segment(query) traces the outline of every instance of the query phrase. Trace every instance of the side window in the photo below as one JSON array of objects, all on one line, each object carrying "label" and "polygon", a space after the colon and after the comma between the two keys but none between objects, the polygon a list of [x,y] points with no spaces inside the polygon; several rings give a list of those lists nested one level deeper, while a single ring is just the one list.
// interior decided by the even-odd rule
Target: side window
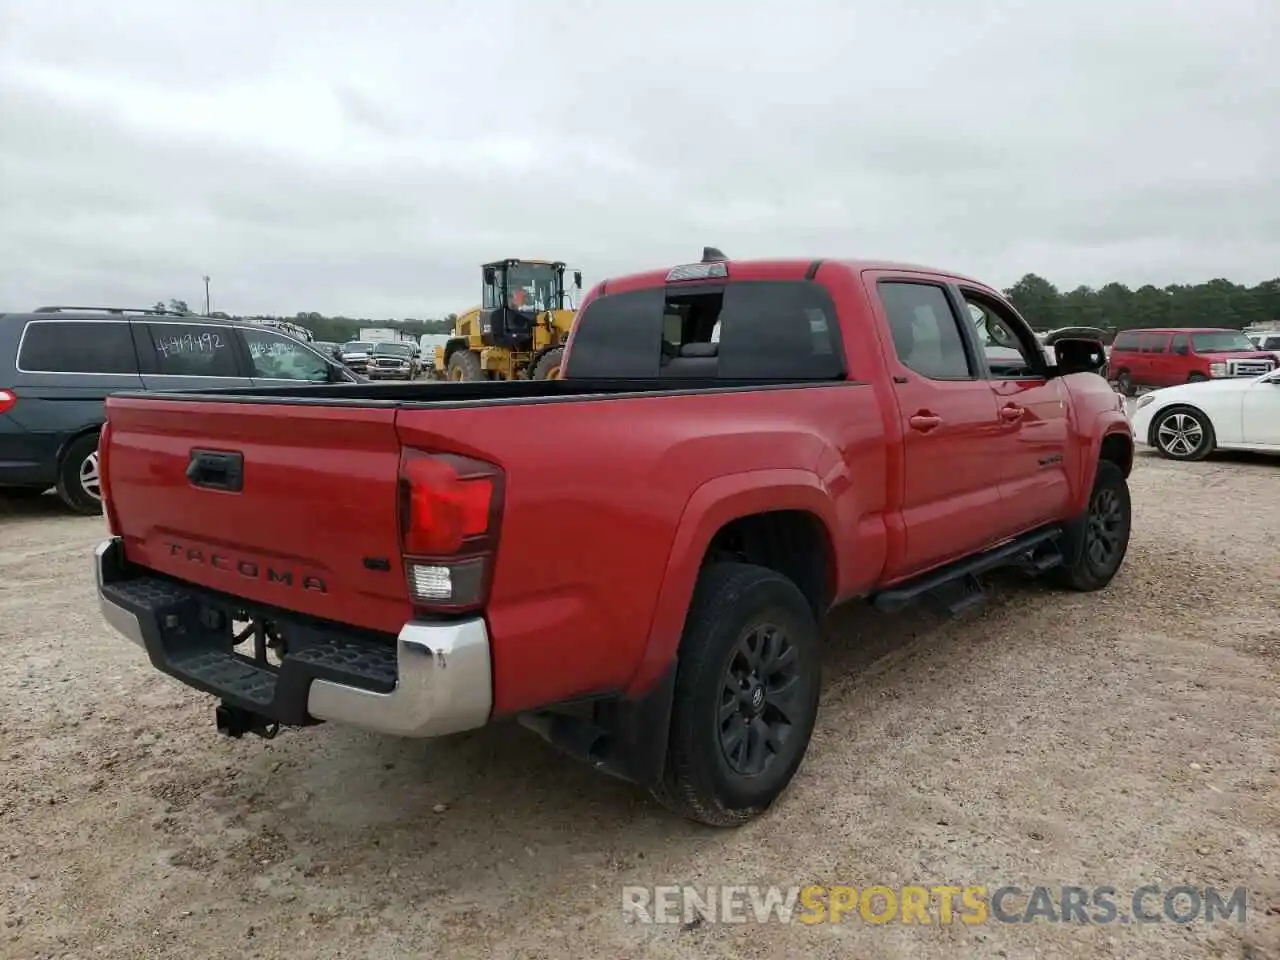
[{"label": "side window", "polygon": [[22,372],[138,375],[138,367],[129,324],[121,321],[30,321],[24,330],[16,364]]},{"label": "side window", "polygon": [[886,312],[898,358],[905,366],[931,379],[974,379],[976,375],[970,363],[961,334],[958,319],[943,288],[937,285],[913,282],[883,281],[877,287]]},{"label": "side window", "polygon": [[329,367],[323,358],[296,340],[282,335],[265,331],[242,329],[252,362],[252,376],[259,378],[281,379],[323,382],[328,381]]},{"label": "side window", "polygon": [[1146,338],[1145,352],[1156,354],[1162,354],[1166,352],[1169,337],[1163,334],[1150,334]]},{"label": "side window", "polygon": [[726,288],[718,320],[708,333],[708,344],[718,354],[717,377],[733,379],[765,379],[834,380],[845,376],[844,355],[838,340],[838,324],[834,305],[824,287],[812,281],[730,283]]},{"label": "side window", "polygon": [[230,328],[178,323],[153,323],[145,324],[147,336],[155,351],[156,373],[160,375],[194,377],[240,377],[233,340],[233,332]]},{"label": "side window", "polygon": [[1190,352],[1190,339],[1188,334],[1180,334],[1173,337],[1172,342],[1171,353],[1178,355],[1188,355]]},{"label": "side window", "polygon": [[991,375],[998,377],[1026,377],[1042,375],[1045,363],[1042,349],[1032,333],[1006,309],[993,300],[969,290],[961,290],[983,358]]},{"label": "side window", "polygon": [[1138,344],[1138,336],[1135,334],[1127,333],[1120,333],[1115,339],[1112,346],[1113,351],[1132,351],[1136,349]]}]

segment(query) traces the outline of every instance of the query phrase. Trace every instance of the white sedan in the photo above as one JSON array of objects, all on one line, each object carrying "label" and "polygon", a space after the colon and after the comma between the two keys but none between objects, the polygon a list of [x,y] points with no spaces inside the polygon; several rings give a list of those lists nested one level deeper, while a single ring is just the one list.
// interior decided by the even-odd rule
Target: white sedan
[{"label": "white sedan", "polygon": [[1280,454],[1280,373],[1280,369],[1257,377],[1200,381],[1151,391],[1138,399],[1132,421],[1135,440],[1153,447],[1168,459],[1189,461],[1203,459],[1216,449],[1247,450]]}]

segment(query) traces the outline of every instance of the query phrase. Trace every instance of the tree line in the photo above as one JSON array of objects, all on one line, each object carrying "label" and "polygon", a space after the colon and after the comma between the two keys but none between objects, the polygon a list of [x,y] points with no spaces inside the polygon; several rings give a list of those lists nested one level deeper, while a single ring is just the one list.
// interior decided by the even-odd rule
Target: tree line
[{"label": "tree line", "polygon": [[[1069,326],[1091,326],[1114,332],[1133,328],[1211,326],[1239,329],[1257,322],[1280,321],[1280,278],[1268,280],[1251,287],[1216,278],[1200,284],[1146,285],[1133,289],[1114,281],[1096,289],[1084,285],[1065,292],[1037,274],[1027,274],[1005,291],[1006,296],[1037,331]],[[309,329],[317,340],[340,342],[354,338],[362,326],[392,326],[414,335],[450,333],[457,316],[428,319],[405,318],[380,321],[304,311],[288,317],[257,316],[251,319],[284,320]],[[174,299],[156,303],[155,308],[188,315],[193,313],[185,301]],[[216,311],[214,316],[230,316]]]},{"label": "tree line", "polygon": [[1059,291],[1051,282],[1035,274],[1028,274],[1004,292],[1012,304],[1035,329],[1044,330],[1076,325],[1097,327],[1113,332],[1134,328],[1203,326],[1239,329],[1257,322],[1280,321],[1280,278],[1265,281],[1251,287],[1218,278],[1197,284],[1176,284],[1162,287],[1146,285],[1133,289],[1115,281],[1096,289],[1083,285],[1067,292]]}]

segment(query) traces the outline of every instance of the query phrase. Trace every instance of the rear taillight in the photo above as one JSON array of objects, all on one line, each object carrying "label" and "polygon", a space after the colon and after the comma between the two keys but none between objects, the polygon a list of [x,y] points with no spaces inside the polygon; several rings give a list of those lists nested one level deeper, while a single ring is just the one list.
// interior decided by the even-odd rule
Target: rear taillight
[{"label": "rear taillight", "polygon": [[110,495],[109,484],[109,471],[110,424],[105,422],[99,433],[98,446],[98,461],[99,483],[105,517],[111,535],[120,536],[120,530]]},{"label": "rear taillight", "polygon": [[476,609],[484,604],[489,586],[503,495],[503,474],[500,468],[486,462],[450,454],[431,454],[409,449],[403,450],[400,465],[400,521],[401,543],[409,590],[416,604],[433,609],[459,611]]},{"label": "rear taillight", "polygon": [[14,391],[7,389],[0,389],[0,414],[7,413],[15,407],[17,402],[17,397]]}]

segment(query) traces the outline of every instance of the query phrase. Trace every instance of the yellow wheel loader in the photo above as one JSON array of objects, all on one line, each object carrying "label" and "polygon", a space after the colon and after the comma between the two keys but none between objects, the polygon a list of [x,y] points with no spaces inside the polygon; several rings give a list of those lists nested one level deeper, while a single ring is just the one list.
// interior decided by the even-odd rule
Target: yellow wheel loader
[{"label": "yellow wheel loader", "polygon": [[[564,280],[565,264],[557,261],[525,260],[511,258],[482,265],[482,304],[458,316],[450,341],[434,353],[437,375],[450,380],[558,379],[563,351],[576,311],[566,308]],[[574,288],[582,290],[581,271],[573,271]]]}]

